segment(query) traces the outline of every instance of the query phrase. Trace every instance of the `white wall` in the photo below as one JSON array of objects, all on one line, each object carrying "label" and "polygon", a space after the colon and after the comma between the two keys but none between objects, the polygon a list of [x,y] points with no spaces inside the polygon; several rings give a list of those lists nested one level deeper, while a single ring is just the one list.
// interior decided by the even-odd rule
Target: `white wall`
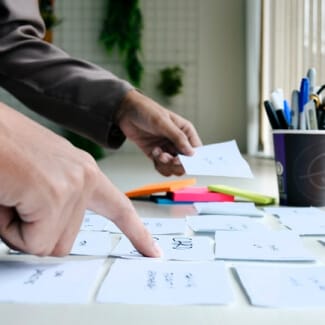
[{"label": "white wall", "polygon": [[245,96],[246,92],[245,85],[245,0],[203,0],[200,6],[200,40],[199,45],[200,49],[199,56],[199,104],[198,109],[199,111],[197,125],[201,135],[205,142],[209,143],[232,139],[236,139],[240,148],[244,153],[246,150],[246,101]]}]

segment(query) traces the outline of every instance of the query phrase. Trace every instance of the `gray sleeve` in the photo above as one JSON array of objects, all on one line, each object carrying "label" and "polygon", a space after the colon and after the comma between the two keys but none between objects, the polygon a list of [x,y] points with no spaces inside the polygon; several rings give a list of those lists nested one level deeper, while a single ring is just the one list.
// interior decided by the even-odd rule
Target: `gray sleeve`
[{"label": "gray sleeve", "polygon": [[108,71],[88,62],[70,57],[67,53],[51,44],[42,41],[44,30],[44,25],[39,13],[38,5],[36,0],[0,0],[0,85],[11,93],[28,107],[42,115],[68,128],[93,140],[102,145],[117,148],[123,143],[125,137],[119,128],[114,123],[114,115],[126,93],[133,88],[130,84],[118,78]]}]

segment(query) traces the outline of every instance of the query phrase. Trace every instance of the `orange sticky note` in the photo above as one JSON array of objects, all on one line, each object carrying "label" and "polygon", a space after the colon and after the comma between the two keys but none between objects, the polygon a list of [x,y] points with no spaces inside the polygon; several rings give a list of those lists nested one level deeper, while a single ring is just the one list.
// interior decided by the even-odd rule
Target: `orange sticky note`
[{"label": "orange sticky note", "polygon": [[194,178],[189,178],[191,179],[170,180],[170,181],[155,183],[148,184],[138,188],[125,192],[125,193],[129,198],[150,195],[154,193],[165,192],[170,192],[175,190],[182,189],[188,186],[194,185],[196,183],[196,179]]}]

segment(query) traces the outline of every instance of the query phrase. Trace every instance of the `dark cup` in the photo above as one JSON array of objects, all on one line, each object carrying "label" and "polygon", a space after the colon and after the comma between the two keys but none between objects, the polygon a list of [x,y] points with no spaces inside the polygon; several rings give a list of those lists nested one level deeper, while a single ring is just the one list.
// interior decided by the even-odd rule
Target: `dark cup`
[{"label": "dark cup", "polygon": [[291,206],[325,206],[325,131],[309,130],[273,130],[273,143],[279,194],[279,201],[280,205]]}]

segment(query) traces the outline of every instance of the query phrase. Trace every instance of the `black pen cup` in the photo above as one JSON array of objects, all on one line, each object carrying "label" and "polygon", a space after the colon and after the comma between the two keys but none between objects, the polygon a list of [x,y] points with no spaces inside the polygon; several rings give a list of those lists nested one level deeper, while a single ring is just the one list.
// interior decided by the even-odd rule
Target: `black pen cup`
[{"label": "black pen cup", "polygon": [[279,201],[280,205],[289,206],[325,206],[325,130],[273,130],[273,137],[274,155],[277,177],[279,196]]}]

